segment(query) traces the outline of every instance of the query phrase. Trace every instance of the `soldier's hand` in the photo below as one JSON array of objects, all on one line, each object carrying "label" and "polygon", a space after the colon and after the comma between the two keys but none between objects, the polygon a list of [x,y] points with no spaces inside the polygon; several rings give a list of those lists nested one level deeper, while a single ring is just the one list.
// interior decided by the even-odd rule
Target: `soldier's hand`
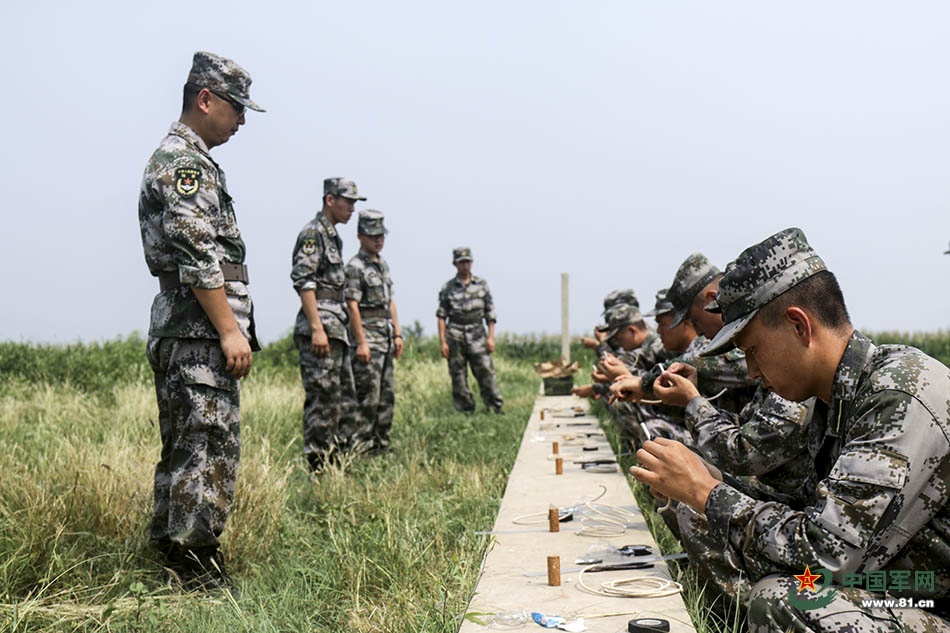
[{"label": "soldier's hand", "polygon": [[220,345],[226,359],[226,371],[230,374],[239,379],[246,377],[251,369],[253,357],[249,342],[239,329],[234,331],[220,338]]},{"label": "soldier's hand", "polygon": [[313,352],[319,357],[324,357],[329,355],[330,351],[329,338],[324,330],[323,330],[313,332],[311,341]]},{"label": "soldier's hand", "polygon": [[591,349],[596,349],[600,343],[596,339],[589,337],[581,337],[581,344],[584,348]]},{"label": "soldier's hand", "polygon": [[368,343],[364,342],[357,345],[355,356],[358,361],[364,364],[369,364],[371,357],[371,351]]},{"label": "soldier's hand", "polygon": [[495,340],[493,336],[489,336],[486,341],[486,349],[489,353],[493,353],[495,349]]},{"label": "soldier's hand", "polygon": [[692,399],[699,396],[700,394],[697,388],[687,377],[673,372],[672,368],[663,373],[654,383],[653,389],[655,394],[664,404],[682,407],[686,407]]},{"label": "soldier's hand", "polygon": [[694,385],[698,385],[698,371],[695,366],[681,362],[674,362],[667,368],[667,372],[676,374],[689,380]]},{"label": "soldier's hand", "polygon": [[404,347],[404,342],[402,337],[394,338],[394,358],[399,359],[403,353]]},{"label": "soldier's hand", "polygon": [[448,359],[449,357],[449,347],[447,343],[442,341],[441,346],[441,354],[444,358]]},{"label": "soldier's hand", "polygon": [[630,468],[630,474],[643,484],[649,485],[652,491],[687,504],[699,513],[704,513],[708,494],[720,483],[709,471],[702,460],[692,451],[679,442],[660,437],[655,440],[646,441],[637,452],[638,465]]},{"label": "soldier's hand", "polygon": [[636,402],[643,398],[642,385],[642,380],[638,377],[628,376],[626,377],[618,377],[610,387],[611,395],[609,402],[612,403],[619,399],[626,401]]},{"label": "soldier's hand", "polygon": [[632,376],[631,372],[622,361],[612,354],[605,353],[600,362],[600,366],[609,379],[614,380],[622,376]]},{"label": "soldier's hand", "polygon": [[578,397],[587,398],[594,398],[596,395],[594,391],[593,385],[590,384],[586,385],[576,386],[572,388],[572,393]]}]

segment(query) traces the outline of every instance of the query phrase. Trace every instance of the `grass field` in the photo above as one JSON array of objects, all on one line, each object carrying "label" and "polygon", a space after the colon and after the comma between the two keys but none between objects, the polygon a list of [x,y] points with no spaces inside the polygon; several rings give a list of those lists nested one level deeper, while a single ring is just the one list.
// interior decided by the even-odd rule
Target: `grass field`
[{"label": "grass field", "polygon": [[[145,532],[151,509],[151,477],[159,446],[152,378],[144,358],[144,341],[136,337],[103,343],[52,347],[0,342],[0,631],[258,631],[455,632],[461,623],[488,541],[473,532],[490,529],[539,386],[529,361],[554,359],[560,351],[557,341],[522,337],[501,340],[495,362],[506,400],[507,416],[459,415],[452,407],[447,371],[433,339],[413,336],[397,369],[398,395],[391,455],[355,461],[314,479],[307,473],[301,454],[301,390],[292,341],[286,337],[255,355],[255,368],[242,387],[242,461],[235,506],[223,538],[226,556],[244,596],[239,601],[182,595],[165,586]],[[686,596],[700,631],[730,631],[734,627],[711,620],[701,592],[694,587]],[[915,335],[946,363],[950,358],[950,333]],[[679,548],[659,521],[656,538],[667,554]],[[649,497],[634,489],[642,504],[650,504]]]}]

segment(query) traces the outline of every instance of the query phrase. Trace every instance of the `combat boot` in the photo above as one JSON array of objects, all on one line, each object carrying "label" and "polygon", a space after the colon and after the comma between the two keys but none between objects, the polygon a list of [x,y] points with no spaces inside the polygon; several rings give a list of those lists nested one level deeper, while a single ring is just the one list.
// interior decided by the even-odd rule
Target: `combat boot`
[{"label": "combat boot", "polygon": [[234,599],[240,596],[239,592],[224,566],[223,556],[218,548],[214,546],[200,547],[187,547],[179,546],[177,551],[173,556],[171,571],[175,573],[183,589],[189,592],[202,592],[211,593],[221,591],[227,591]]}]

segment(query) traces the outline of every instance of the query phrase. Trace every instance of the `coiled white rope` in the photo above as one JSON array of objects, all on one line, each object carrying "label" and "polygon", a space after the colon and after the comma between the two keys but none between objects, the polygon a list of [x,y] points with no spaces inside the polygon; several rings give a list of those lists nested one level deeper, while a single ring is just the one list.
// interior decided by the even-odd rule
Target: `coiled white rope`
[{"label": "coiled white rope", "polygon": [[578,575],[577,585],[583,590],[593,594],[614,597],[645,598],[663,597],[680,593],[684,587],[678,582],[656,576],[637,576],[602,582],[598,588],[592,588],[584,582],[584,573],[597,565],[591,565],[581,570]]},{"label": "coiled white rope", "polygon": [[581,506],[587,510],[588,515],[581,518],[581,527],[576,533],[581,536],[596,537],[605,537],[620,536],[626,533],[627,526],[636,522],[638,518],[633,512],[613,505],[596,503],[592,501],[586,503]]}]

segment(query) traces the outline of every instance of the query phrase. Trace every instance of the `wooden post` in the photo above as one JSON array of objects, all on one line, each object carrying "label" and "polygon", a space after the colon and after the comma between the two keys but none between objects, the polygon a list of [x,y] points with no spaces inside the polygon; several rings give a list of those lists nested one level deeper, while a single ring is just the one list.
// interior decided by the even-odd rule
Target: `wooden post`
[{"label": "wooden post", "polygon": [[560,560],[559,556],[548,556],[547,559],[548,583],[549,586],[561,586],[560,569]]},{"label": "wooden post", "polygon": [[549,529],[550,532],[559,532],[559,509],[555,506],[550,506],[548,511]]},{"label": "wooden post", "polygon": [[565,364],[570,364],[570,345],[569,322],[569,304],[568,281],[568,273],[561,273],[561,323],[562,327],[561,354]]},{"label": "wooden post", "polygon": [[563,461],[562,457],[557,457],[555,460],[555,464],[556,466],[555,471],[556,475],[563,475]]},{"label": "wooden post", "polygon": [[554,454],[558,454],[559,452],[559,445],[558,441],[553,441],[552,444],[552,453]]}]

